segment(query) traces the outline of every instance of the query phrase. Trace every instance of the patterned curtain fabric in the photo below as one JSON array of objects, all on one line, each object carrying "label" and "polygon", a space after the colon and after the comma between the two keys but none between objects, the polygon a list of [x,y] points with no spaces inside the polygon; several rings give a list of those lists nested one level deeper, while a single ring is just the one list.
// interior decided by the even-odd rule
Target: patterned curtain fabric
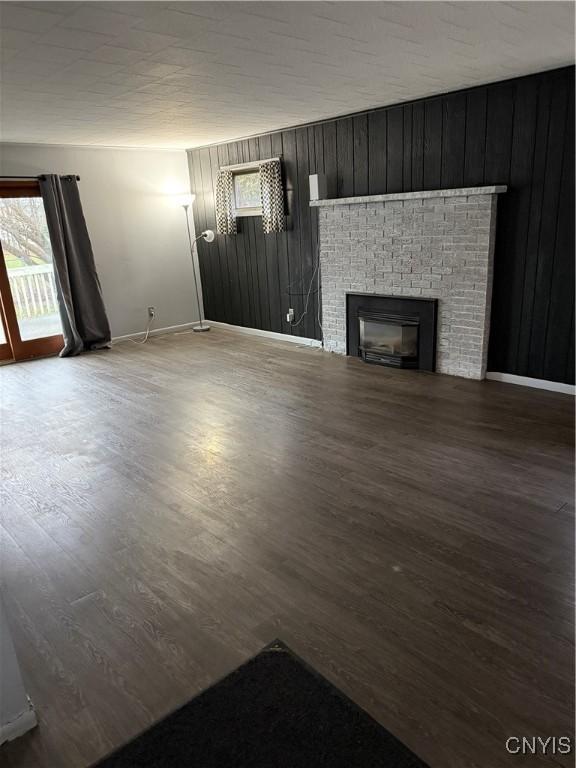
[{"label": "patterned curtain fabric", "polygon": [[216,194],[216,211],[217,233],[227,235],[237,235],[237,225],[233,203],[233,173],[229,170],[219,170],[217,175]]},{"label": "patterned curtain fabric", "polygon": [[272,160],[261,163],[259,172],[262,204],[262,220],[264,233],[284,232],[286,228],[286,222],[284,208],[284,196],[283,192],[280,161],[276,160]]}]

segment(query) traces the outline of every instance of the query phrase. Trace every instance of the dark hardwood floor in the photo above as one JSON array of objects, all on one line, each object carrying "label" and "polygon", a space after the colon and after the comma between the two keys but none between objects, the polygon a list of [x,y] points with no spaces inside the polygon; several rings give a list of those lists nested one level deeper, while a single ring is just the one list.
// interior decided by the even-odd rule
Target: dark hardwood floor
[{"label": "dark hardwood floor", "polygon": [[145,346],[124,345],[75,359],[48,359],[1,368],[3,497],[1,571],[6,608],[28,688],[39,712],[40,728],[0,750],[0,762],[7,768],[83,768],[196,694],[278,636],[435,768],[486,768],[573,765],[573,756],[521,758],[505,751],[508,736],[573,736],[573,400],[567,396],[501,384],[387,369],[301,347],[212,329],[211,333],[155,337]]}]

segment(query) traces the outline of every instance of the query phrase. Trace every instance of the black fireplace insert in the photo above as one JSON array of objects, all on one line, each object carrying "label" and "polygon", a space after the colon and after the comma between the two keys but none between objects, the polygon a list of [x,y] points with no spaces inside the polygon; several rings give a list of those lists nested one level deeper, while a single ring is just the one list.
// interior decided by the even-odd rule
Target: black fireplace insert
[{"label": "black fireplace insert", "polygon": [[427,299],[358,294],[347,294],[347,354],[361,357],[365,362],[400,368],[408,368],[435,371],[437,299]]}]

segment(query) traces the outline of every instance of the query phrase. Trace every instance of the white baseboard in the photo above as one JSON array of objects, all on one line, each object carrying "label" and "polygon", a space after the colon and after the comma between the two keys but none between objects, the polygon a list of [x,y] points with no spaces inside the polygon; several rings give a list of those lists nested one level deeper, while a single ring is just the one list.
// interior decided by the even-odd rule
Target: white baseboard
[{"label": "white baseboard", "polygon": [[[498,372],[486,372],[486,379],[506,383],[556,392],[576,396],[576,386],[563,383]],[[203,320],[209,325],[248,335],[253,335],[276,340],[319,348],[323,347],[322,342],[318,340],[248,327],[234,325],[218,321]],[[151,330],[149,335],[153,336],[165,334],[183,332],[191,329],[198,325],[199,321],[178,325],[165,327]],[[111,338],[113,343],[132,339],[137,340],[144,336],[144,331]]]},{"label": "white baseboard", "polygon": [[[199,324],[199,320],[194,322],[179,325],[164,327],[151,330],[149,336],[153,336],[166,334],[184,331],[192,328]],[[132,339],[137,340],[145,336],[145,331],[141,331],[135,333],[112,337],[112,343],[120,342]]]},{"label": "white baseboard", "polygon": [[322,347],[322,342],[316,339],[289,335],[281,333],[246,327],[229,324],[223,322],[206,320],[207,324],[245,334],[259,336],[276,340],[289,342],[314,347]]},{"label": "white baseboard", "polygon": [[486,379],[529,387],[557,392],[572,395],[576,395],[576,387],[573,385],[545,380],[498,372],[486,372]]},{"label": "white baseboard", "polygon": [[34,710],[31,706],[30,708],[17,717],[15,720],[0,726],[0,745],[6,742],[11,741],[23,735],[37,725],[37,718]]}]

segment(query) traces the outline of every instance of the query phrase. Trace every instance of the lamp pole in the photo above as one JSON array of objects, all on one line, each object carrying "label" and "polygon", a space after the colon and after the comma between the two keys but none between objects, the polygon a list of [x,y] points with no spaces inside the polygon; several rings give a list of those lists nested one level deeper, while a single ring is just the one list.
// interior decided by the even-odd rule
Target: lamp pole
[{"label": "lamp pole", "polygon": [[202,309],[200,303],[198,284],[196,274],[196,267],[194,259],[194,246],[198,240],[203,239],[210,243],[214,238],[214,234],[211,230],[207,230],[201,233],[201,235],[193,240],[192,238],[189,217],[189,204],[183,204],[183,208],[185,212],[186,221],[194,281],[195,292],[200,325],[192,327],[194,332],[205,332],[210,330],[210,326],[203,324]]}]

